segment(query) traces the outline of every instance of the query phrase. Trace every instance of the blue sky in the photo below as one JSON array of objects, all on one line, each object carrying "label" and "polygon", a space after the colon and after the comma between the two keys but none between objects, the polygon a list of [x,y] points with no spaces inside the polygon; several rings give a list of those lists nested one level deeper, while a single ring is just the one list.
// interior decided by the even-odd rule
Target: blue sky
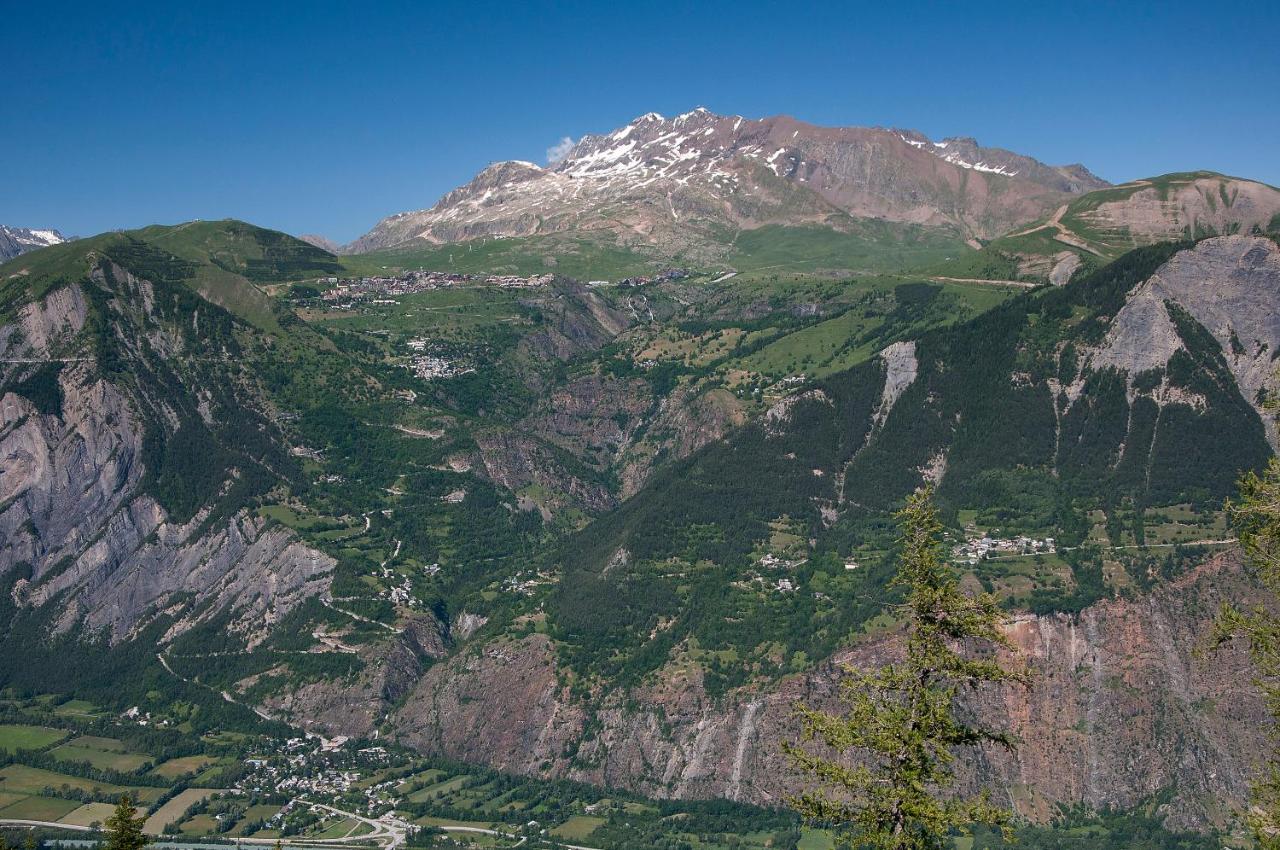
[{"label": "blue sky", "polygon": [[1112,182],[1199,167],[1280,183],[1280,51],[1275,46],[1280,3],[1242,1],[1221,12],[1210,3],[1092,4],[739,3],[259,3],[150,4],[5,3],[0,12],[5,97],[0,112],[0,222],[84,235],[115,228],[230,216],[295,233],[316,232],[347,242],[392,212],[425,207],[494,159],[542,160],[560,138],[610,130],[649,110],[672,115],[702,104],[714,111],[756,117],[784,113],[819,124],[910,127],[933,136],[968,135],[1054,163],[1081,162]]}]

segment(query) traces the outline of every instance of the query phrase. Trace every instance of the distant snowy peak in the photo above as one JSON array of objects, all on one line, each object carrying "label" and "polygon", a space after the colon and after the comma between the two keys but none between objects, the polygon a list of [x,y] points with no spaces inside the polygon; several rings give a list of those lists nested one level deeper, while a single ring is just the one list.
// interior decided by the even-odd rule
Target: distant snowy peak
[{"label": "distant snowy peak", "polygon": [[0,261],[7,260],[29,251],[51,246],[67,241],[59,231],[51,229],[35,229],[11,227],[0,224]]},{"label": "distant snowy peak", "polygon": [[419,239],[434,243],[588,230],[614,232],[620,241],[676,250],[721,238],[720,234],[772,224],[799,225],[865,218],[949,228],[967,237],[990,238],[1020,223],[1035,220],[1062,203],[1065,197],[1108,185],[1079,166],[1055,167],[1002,149],[980,147],[973,139],[957,137],[934,142],[916,131],[854,127],[823,128],[783,116],[758,119],[720,115],[700,107],[672,117],[649,112],[606,134],[585,135],[547,167],[520,161],[494,162],[429,208],[390,216],[346,249],[359,253]]}]

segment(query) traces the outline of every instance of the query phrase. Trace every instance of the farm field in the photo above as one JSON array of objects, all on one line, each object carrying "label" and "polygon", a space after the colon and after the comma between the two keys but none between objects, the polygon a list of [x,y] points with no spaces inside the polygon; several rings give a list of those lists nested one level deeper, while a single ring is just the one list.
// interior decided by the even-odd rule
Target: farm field
[{"label": "farm field", "polygon": [[57,821],[81,806],[80,802],[58,798],[39,796],[28,796],[0,810],[0,818]]},{"label": "farm field", "polygon": [[564,823],[550,831],[555,836],[572,841],[585,840],[600,826],[606,822],[604,818],[582,815],[574,815]]},{"label": "farm field", "polygon": [[[198,836],[212,834],[217,830],[218,823],[212,816],[201,814],[193,817],[183,822],[181,826],[181,834],[189,836]],[[146,831],[150,832],[149,827]]]},{"label": "farm field", "polygon": [[90,702],[82,699],[71,699],[57,706],[53,711],[59,716],[72,718],[79,717],[92,717],[97,715],[98,711],[97,706]]},{"label": "farm field", "polygon": [[42,749],[66,738],[68,733],[64,730],[46,727],[16,724],[2,724],[0,728],[0,750],[14,751],[20,749],[35,750]]},{"label": "farm field", "polygon": [[51,754],[60,760],[71,762],[86,762],[95,768],[129,772],[136,771],[151,760],[149,756],[129,752],[123,743],[115,739],[90,736],[84,736],[75,739],[52,750]]},{"label": "farm field", "polygon": [[59,820],[63,823],[81,826],[89,826],[95,823],[103,824],[112,814],[115,808],[112,804],[95,802],[84,804]]},{"label": "farm field", "polygon": [[188,789],[181,792],[171,799],[167,801],[148,818],[144,825],[144,831],[149,834],[156,835],[160,834],[166,825],[179,821],[187,808],[217,792],[211,789]]},{"label": "farm field", "polygon": [[157,787],[128,787],[92,780],[19,764],[12,764],[0,769],[0,791],[28,795],[37,794],[46,788],[60,788],[64,786],[78,791],[115,796],[127,793],[144,803],[155,800],[165,789]]},{"label": "farm field", "polygon": [[201,755],[194,755],[175,758],[157,765],[150,772],[155,775],[169,779],[173,779],[191,773],[198,773],[216,761],[212,757]]}]

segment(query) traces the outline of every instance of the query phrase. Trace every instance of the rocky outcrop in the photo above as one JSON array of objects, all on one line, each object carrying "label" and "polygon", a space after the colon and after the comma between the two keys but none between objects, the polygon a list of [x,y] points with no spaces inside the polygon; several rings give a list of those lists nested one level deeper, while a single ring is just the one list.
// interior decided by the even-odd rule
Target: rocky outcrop
[{"label": "rocky outcrop", "polygon": [[357,654],[363,663],[359,672],[348,680],[324,680],[314,682],[268,697],[264,705],[271,714],[304,728],[317,729],[353,736],[374,736],[386,718],[388,707],[399,703],[421,679],[432,660],[444,657],[448,651],[445,630],[435,618],[428,614],[419,614],[405,620],[395,637],[386,642],[360,648]]},{"label": "rocky outcrop", "polygon": [[0,327],[0,356],[8,360],[41,360],[53,357],[56,342],[66,342],[83,328],[87,317],[87,304],[82,290],[78,285],[56,288],[43,299],[23,305],[18,312],[16,321]]},{"label": "rocky outcrop", "polygon": [[1065,286],[1082,264],[1082,262],[1079,255],[1071,252],[1061,252],[1053,258],[1053,265],[1047,276],[1052,286]]},{"label": "rocky outcrop", "polygon": [[[0,397],[0,576],[20,571],[13,593],[23,603],[41,607],[57,601],[52,616],[61,630],[80,624],[122,641],[163,613],[173,621],[166,638],[173,638],[196,622],[230,610],[232,624],[251,645],[264,638],[271,625],[305,598],[326,590],[334,560],[301,544],[292,532],[242,512],[218,519],[207,506],[186,522],[175,523],[144,489],[143,418],[129,384],[119,385],[104,377],[91,348],[79,337],[89,317],[86,297],[80,285],[63,286],[21,309],[15,322],[0,328],[0,350],[8,359],[4,384],[32,371],[56,367],[56,410],[11,391]],[[127,309],[148,312],[152,307],[152,288],[117,268],[114,273],[139,299]],[[181,345],[155,330],[147,341],[156,350],[176,354]]]},{"label": "rocky outcrop", "polygon": [[1280,349],[1280,316],[1273,308],[1280,286],[1280,245],[1267,237],[1225,236],[1203,240],[1191,249],[1177,253],[1145,282],[1134,289],[1113,323],[1099,351],[1090,360],[1095,367],[1114,366],[1133,374],[1167,365],[1170,357],[1183,345],[1165,304],[1172,301],[1202,325],[1216,340],[1244,398],[1259,412],[1273,449],[1279,445],[1274,418],[1264,410],[1264,401],[1280,388],[1274,357]]},{"label": "rocky outcrop", "polygon": [[1172,175],[1166,179],[1167,185],[1152,185],[1154,181],[1139,180],[1116,188],[1118,197],[1104,201],[1091,208],[1074,213],[1090,230],[1134,244],[1214,234],[1247,233],[1266,228],[1280,211],[1280,190],[1265,184],[1205,173],[1190,175]]},{"label": "rocky outcrop", "polygon": [[[1101,602],[1078,615],[1018,616],[1006,627],[1019,659],[1035,674],[1033,688],[1011,687],[978,693],[969,705],[979,716],[1015,735],[1020,744],[1014,752],[986,751],[962,759],[963,784],[990,788],[1028,816],[1044,818],[1055,803],[1131,806],[1162,790],[1173,795],[1165,810],[1175,825],[1202,825],[1215,820],[1225,804],[1242,799],[1264,743],[1266,713],[1251,685],[1247,658],[1239,648],[1222,649],[1210,659],[1196,656],[1220,602],[1255,592],[1233,555],[1219,557],[1145,597]],[[685,667],[664,671],[651,685],[625,695],[605,693],[591,705],[573,699],[558,671],[555,647],[546,636],[536,635],[479,646],[428,670],[389,721],[399,739],[418,749],[530,775],[566,777],[664,796],[725,797],[769,803],[800,786],[777,746],[795,735],[790,710],[796,700],[832,707],[841,664],[877,664],[897,654],[896,638],[883,638],[852,647],[815,672],[715,701],[705,693],[699,675]]]},{"label": "rocky outcrop", "polygon": [[885,421],[897,400],[914,381],[918,373],[919,366],[916,356],[916,343],[912,341],[902,341],[891,344],[878,354],[885,365],[885,377],[881,400],[873,416],[874,425],[878,427]]},{"label": "rocky outcrop", "polygon": [[527,307],[541,311],[545,320],[543,327],[522,337],[519,346],[521,353],[536,360],[557,360],[566,361],[585,352],[595,350],[613,340],[619,333],[630,325],[632,317],[626,312],[613,306],[589,288],[571,280],[559,278],[546,293],[531,297],[522,302]]},{"label": "rocky outcrop", "polygon": [[480,457],[472,469],[494,483],[528,499],[539,508],[547,519],[567,507],[577,507],[593,512],[604,511],[616,503],[607,486],[592,477],[585,468],[581,470],[571,469],[571,457],[564,456],[542,440],[518,432],[496,429],[473,435]]},{"label": "rocky outcrop", "polygon": [[621,379],[592,374],[572,380],[552,390],[548,397],[524,423],[524,427],[548,442],[569,452],[597,470],[608,468],[615,462],[620,452],[628,445],[653,402],[648,383],[641,379]]},{"label": "rocky outcrop", "polygon": [[314,234],[304,234],[297,237],[302,241],[335,255],[341,251],[341,246],[332,240],[322,235]]},{"label": "rocky outcrop", "polygon": [[621,498],[626,499],[638,492],[661,462],[686,458],[745,423],[748,418],[739,399],[724,388],[707,389],[695,383],[688,383],[680,386],[660,402],[639,436],[624,454],[619,473]]}]

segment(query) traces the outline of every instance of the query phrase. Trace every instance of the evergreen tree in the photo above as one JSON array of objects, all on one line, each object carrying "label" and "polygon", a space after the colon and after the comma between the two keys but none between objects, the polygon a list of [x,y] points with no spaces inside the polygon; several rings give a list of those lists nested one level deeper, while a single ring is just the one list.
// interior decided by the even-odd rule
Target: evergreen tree
[{"label": "evergreen tree", "polygon": [[[783,744],[794,766],[815,779],[818,786],[788,801],[806,818],[835,825],[856,845],[884,850],[931,850],[950,846],[949,833],[979,822],[1004,828],[1012,813],[991,804],[985,794],[969,801],[952,796],[954,749],[990,743],[1013,746],[1004,734],[964,722],[957,715],[955,700],[959,690],[993,682],[1026,682],[1026,674],[1006,668],[993,655],[994,650],[1009,643],[1000,629],[1001,616],[991,595],[971,597],[961,591],[955,576],[939,554],[940,528],[929,487],[913,494],[897,515],[902,531],[901,562],[893,583],[905,589],[905,660],[870,673],[848,668],[839,688],[845,711],[841,716],[799,704],[802,744]],[[811,751],[804,744],[815,741],[842,756],[852,756],[855,765]]]},{"label": "evergreen tree", "polygon": [[146,816],[140,815],[127,794],[121,797],[112,816],[106,820],[107,839],[103,850],[140,850],[148,843],[148,839],[142,831]]},{"label": "evergreen tree", "polygon": [[[1227,505],[1228,513],[1249,563],[1258,580],[1272,595],[1280,595],[1280,459],[1272,458],[1262,475],[1247,473],[1241,481],[1239,498]],[[1259,604],[1249,609],[1226,605],[1217,624],[1218,641],[1243,640],[1247,642],[1258,675],[1257,684],[1261,691],[1268,711],[1273,718],[1280,719],[1280,618]],[[1273,723],[1271,730],[1271,744],[1264,773],[1253,787],[1253,804],[1246,816],[1261,850],[1280,850],[1280,734]]]}]

